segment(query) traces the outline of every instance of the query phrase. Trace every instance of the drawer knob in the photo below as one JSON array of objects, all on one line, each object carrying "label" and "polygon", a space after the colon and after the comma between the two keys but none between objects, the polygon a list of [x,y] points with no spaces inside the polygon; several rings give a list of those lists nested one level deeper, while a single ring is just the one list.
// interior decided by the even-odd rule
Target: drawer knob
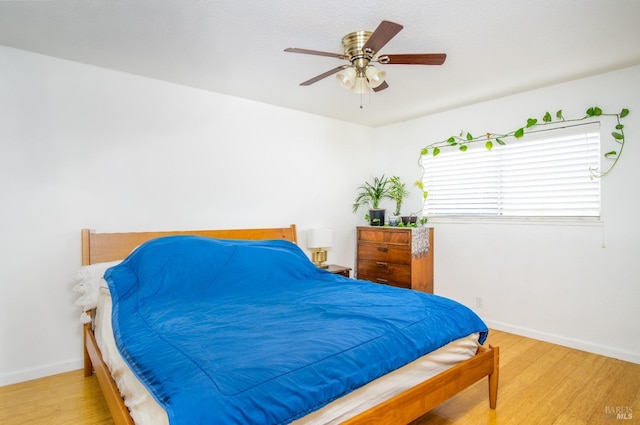
[{"label": "drawer knob", "polygon": [[378,249],[377,250],[382,252],[386,252],[388,251],[388,247],[386,246],[380,246],[376,248]]},{"label": "drawer knob", "polygon": [[388,267],[388,263],[384,262],[376,262],[377,266],[381,268],[386,268]]},{"label": "drawer knob", "polygon": [[376,279],[376,280],[378,283],[387,284],[388,282],[388,280],[387,279],[377,278]]}]

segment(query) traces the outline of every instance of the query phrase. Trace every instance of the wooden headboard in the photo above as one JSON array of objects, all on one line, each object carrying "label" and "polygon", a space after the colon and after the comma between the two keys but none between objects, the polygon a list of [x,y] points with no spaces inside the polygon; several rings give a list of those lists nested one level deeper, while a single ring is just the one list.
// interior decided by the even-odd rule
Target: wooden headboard
[{"label": "wooden headboard", "polygon": [[224,239],[253,240],[267,240],[280,239],[297,243],[296,229],[293,223],[289,227],[281,228],[245,229],[211,230],[160,231],[156,232],[107,233],[100,233],[87,229],[82,229],[81,233],[82,241],[82,265],[86,265],[123,259],[137,246],[149,240],[160,237],[176,235],[193,235]]}]

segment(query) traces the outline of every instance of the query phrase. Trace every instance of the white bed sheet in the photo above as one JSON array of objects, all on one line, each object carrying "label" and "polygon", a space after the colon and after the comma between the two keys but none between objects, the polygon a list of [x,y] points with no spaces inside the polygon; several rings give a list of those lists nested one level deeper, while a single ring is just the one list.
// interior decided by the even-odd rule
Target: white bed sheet
[{"label": "white bed sheet", "polygon": [[[400,368],[368,384],[308,415],[292,423],[297,425],[337,424],[415,385],[475,355],[479,346],[479,334],[475,333],[451,343]],[[169,425],[168,418],[165,411],[156,401],[144,385],[136,377],[122,358],[116,347],[111,322],[112,305],[110,296],[107,291],[100,291],[94,323],[96,340],[106,364],[109,368],[136,425]]]}]

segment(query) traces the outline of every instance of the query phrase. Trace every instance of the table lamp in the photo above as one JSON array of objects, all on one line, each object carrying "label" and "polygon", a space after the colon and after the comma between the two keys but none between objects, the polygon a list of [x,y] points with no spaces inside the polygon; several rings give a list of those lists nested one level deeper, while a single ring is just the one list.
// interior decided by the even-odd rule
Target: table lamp
[{"label": "table lamp", "polygon": [[327,260],[327,248],[331,247],[332,241],[332,230],[328,229],[309,229],[307,236],[307,247],[313,250],[311,258],[313,263],[318,267],[322,268],[326,268],[329,266],[322,263]]}]

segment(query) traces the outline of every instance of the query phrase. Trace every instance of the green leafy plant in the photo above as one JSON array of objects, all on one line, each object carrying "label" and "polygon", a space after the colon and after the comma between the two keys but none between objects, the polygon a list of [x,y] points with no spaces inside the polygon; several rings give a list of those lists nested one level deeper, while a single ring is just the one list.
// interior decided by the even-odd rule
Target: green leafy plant
[{"label": "green leafy plant", "polygon": [[406,189],[406,185],[402,182],[398,176],[393,176],[389,178],[390,183],[389,188],[390,198],[395,201],[396,205],[394,213],[396,216],[400,216],[402,204],[404,198],[409,195],[409,191]]},{"label": "green leafy plant", "polygon": [[391,199],[390,185],[391,183],[390,179],[389,179],[383,175],[380,177],[374,177],[373,182],[366,182],[357,188],[358,192],[353,205],[353,212],[355,213],[361,207],[369,207],[372,209],[379,209],[380,203],[383,199]]},{"label": "green leafy plant", "polygon": [[[485,148],[489,151],[493,150],[494,144],[507,145],[505,139],[512,137],[520,140],[526,133],[538,128],[560,123],[578,122],[599,117],[615,117],[616,121],[615,130],[610,133],[618,148],[607,152],[603,154],[604,158],[611,162],[605,171],[593,168],[589,170],[594,177],[601,178],[609,175],[621,157],[625,142],[624,126],[620,121],[629,115],[629,109],[623,108],[619,113],[605,113],[600,107],[594,106],[587,109],[584,116],[580,118],[568,119],[564,117],[562,109],[558,110],[553,117],[547,110],[540,119],[534,118],[527,118],[526,123],[522,126],[508,133],[495,133],[487,132],[480,136],[474,136],[469,132],[461,131],[458,135],[452,136],[444,140],[430,144],[421,150],[419,163],[422,168],[422,157],[430,154],[436,157],[444,148],[456,148],[463,152],[467,151],[469,145],[484,142]],[[427,200],[428,194],[421,179],[414,184],[423,191],[423,201]]]}]

